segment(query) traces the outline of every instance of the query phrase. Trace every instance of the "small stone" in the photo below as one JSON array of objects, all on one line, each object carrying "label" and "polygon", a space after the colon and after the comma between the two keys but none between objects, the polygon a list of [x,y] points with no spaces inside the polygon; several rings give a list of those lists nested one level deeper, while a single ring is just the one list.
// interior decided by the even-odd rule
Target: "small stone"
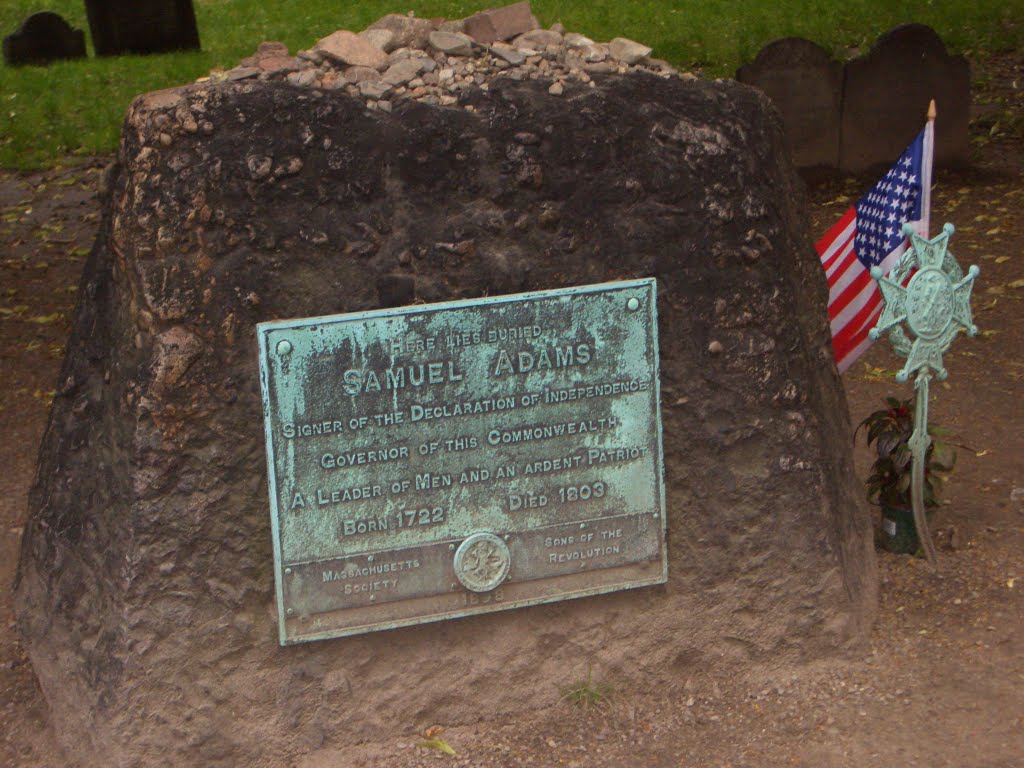
[{"label": "small stone", "polygon": [[723,345],[718,340],[714,340],[709,343],[708,348],[708,352],[713,355],[717,355],[721,354],[724,350]]},{"label": "small stone", "polygon": [[520,2],[505,7],[483,11],[464,20],[464,32],[481,44],[489,44],[496,41],[509,40],[520,34],[538,28],[537,20],[532,13],[529,2]]},{"label": "small stone", "polygon": [[251,78],[261,74],[263,70],[258,67],[252,66],[247,67],[237,67],[231,70],[226,73],[226,79],[229,81],[236,81]]},{"label": "small stone", "polygon": [[430,33],[429,38],[429,43],[434,49],[451,56],[472,56],[473,44],[472,38],[462,33],[435,31]]},{"label": "small stone", "polygon": [[289,72],[299,69],[300,65],[295,58],[287,56],[271,56],[259,58],[259,68],[263,71],[271,74]]},{"label": "small stone", "polygon": [[368,41],[349,31],[339,30],[318,41],[314,48],[330,58],[345,64],[381,68],[387,61],[387,55],[379,48]]},{"label": "small stone", "polygon": [[570,48],[581,48],[594,45],[595,41],[581,34],[570,32],[565,34],[563,40],[565,45]]},{"label": "small stone", "polygon": [[320,64],[324,58],[320,52],[312,50],[300,50],[297,54],[297,58],[316,64]]},{"label": "small stone", "polygon": [[559,81],[555,81],[548,89],[548,93],[552,95],[559,96],[563,94],[564,90],[564,85]]},{"label": "small stone", "polygon": [[434,28],[434,24],[428,20],[414,17],[396,14],[388,14],[372,24],[368,29],[386,29],[394,33],[394,48],[409,47],[422,49],[426,47],[428,34]]},{"label": "small stone", "polygon": [[653,50],[649,47],[628,39],[619,37],[621,38],[614,38],[608,45],[609,54],[616,60],[628,65],[632,65],[647,57]]},{"label": "small stone", "polygon": [[392,102],[387,100],[378,100],[377,105],[378,109],[387,113],[390,113],[392,110]]},{"label": "small stone", "polygon": [[173,140],[169,134],[165,133],[160,133],[158,138],[161,145],[167,147],[171,145]]},{"label": "small stone", "polygon": [[247,165],[251,179],[258,180],[265,178],[270,175],[273,164],[272,158],[258,155],[252,155],[247,158]]},{"label": "small stone", "polygon": [[366,81],[382,80],[382,75],[375,69],[369,67],[357,66],[350,66],[343,71],[342,77],[345,82],[350,84],[354,84]]},{"label": "small stone", "polygon": [[599,44],[585,46],[580,49],[584,61],[588,63],[604,62],[608,57],[608,50],[607,46]]},{"label": "small stone", "polygon": [[526,59],[526,55],[522,52],[506,44],[496,44],[490,48],[490,52],[496,57],[510,65],[517,66],[523,63]]},{"label": "small stone", "polygon": [[287,57],[289,53],[287,45],[278,41],[264,41],[258,45],[255,55],[256,58],[272,57]]},{"label": "small stone", "polygon": [[416,77],[423,68],[419,60],[410,58],[392,65],[385,71],[382,78],[384,82],[393,86],[407,83]]},{"label": "small stone", "polygon": [[665,60],[659,59],[649,59],[644,63],[648,66],[658,70],[659,72],[669,74],[671,75],[678,74],[678,70]]},{"label": "small stone", "polygon": [[454,19],[456,20],[443,20],[437,27],[437,31],[456,33],[460,34],[465,33],[465,24],[464,20]]},{"label": "small stone", "polygon": [[370,28],[359,32],[359,36],[366,40],[376,47],[387,53],[398,47],[396,34],[393,30],[377,28],[377,29]]},{"label": "small stone", "polygon": [[382,81],[363,81],[358,84],[360,95],[366,98],[379,99],[383,98],[392,91],[392,86]]},{"label": "small stone", "polygon": [[563,36],[557,32],[549,30],[536,29],[520,35],[513,40],[513,47],[520,49],[530,49],[538,51],[544,50],[547,46],[552,45],[558,46],[562,44],[563,40]]},{"label": "small stone", "polygon": [[293,72],[287,75],[287,81],[292,84],[301,87],[308,87],[314,84],[317,78],[315,70],[310,69],[298,72]]}]

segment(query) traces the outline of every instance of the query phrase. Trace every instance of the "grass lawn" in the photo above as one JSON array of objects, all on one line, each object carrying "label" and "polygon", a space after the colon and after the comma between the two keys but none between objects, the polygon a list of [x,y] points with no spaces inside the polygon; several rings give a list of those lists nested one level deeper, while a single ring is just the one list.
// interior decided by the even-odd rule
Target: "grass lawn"
[{"label": "grass lawn", "polygon": [[[131,99],[139,93],[189,82],[215,68],[229,68],[264,40],[280,40],[294,52],[337,29],[359,30],[386,13],[414,11],[420,17],[461,18],[483,8],[504,4],[502,0],[467,2],[372,0],[353,2],[294,0],[194,0],[203,52],[195,53],[95,58],[40,67],[0,68],[0,168],[33,168],[74,161],[75,157],[111,152],[116,148],[122,117]],[[850,49],[868,47],[878,34],[898,24],[913,21],[931,24],[955,52],[1019,48],[1024,37],[1024,0],[930,0],[921,3],[902,0],[848,0],[844,3],[746,0],[533,0],[532,7],[544,26],[558,21],[599,41],[625,35],[654,47],[654,55],[685,68],[716,76],[730,76],[740,64],[751,59],[765,42],[787,35],[805,36],[842,56]],[[46,9],[58,12],[89,36],[83,0],[4,0],[0,7],[0,35],[11,34],[31,12]]]}]

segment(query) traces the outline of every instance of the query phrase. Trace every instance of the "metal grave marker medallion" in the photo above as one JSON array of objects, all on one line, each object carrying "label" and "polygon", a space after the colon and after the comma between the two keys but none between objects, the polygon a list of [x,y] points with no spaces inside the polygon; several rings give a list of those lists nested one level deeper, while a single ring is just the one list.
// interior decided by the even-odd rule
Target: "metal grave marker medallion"
[{"label": "metal grave marker medallion", "polygon": [[667,580],[655,280],[646,279],[449,303],[259,324],[258,335],[281,644],[287,644],[366,632],[661,583]]}]

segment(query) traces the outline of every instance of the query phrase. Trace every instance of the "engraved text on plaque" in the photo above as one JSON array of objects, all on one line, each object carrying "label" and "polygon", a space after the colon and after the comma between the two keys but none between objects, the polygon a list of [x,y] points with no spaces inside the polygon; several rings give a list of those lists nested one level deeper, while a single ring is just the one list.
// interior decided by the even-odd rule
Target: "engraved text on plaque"
[{"label": "engraved text on plaque", "polygon": [[654,280],[638,280],[483,299],[262,324],[258,325],[281,643],[285,644],[365,632],[660,583],[666,580],[665,524]]}]

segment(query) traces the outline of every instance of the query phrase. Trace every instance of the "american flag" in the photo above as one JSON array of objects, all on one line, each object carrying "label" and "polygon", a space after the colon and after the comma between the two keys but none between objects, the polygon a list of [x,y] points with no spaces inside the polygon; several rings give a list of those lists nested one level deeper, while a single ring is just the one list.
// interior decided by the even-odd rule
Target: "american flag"
[{"label": "american flag", "polygon": [[869,275],[871,267],[880,266],[887,275],[909,246],[901,227],[909,221],[920,235],[927,237],[929,212],[933,135],[933,122],[929,124],[907,148],[896,163],[815,245],[829,284],[829,316],[836,364],[840,372],[845,371],[870,344],[867,332],[875,325],[883,303],[876,284]]}]

